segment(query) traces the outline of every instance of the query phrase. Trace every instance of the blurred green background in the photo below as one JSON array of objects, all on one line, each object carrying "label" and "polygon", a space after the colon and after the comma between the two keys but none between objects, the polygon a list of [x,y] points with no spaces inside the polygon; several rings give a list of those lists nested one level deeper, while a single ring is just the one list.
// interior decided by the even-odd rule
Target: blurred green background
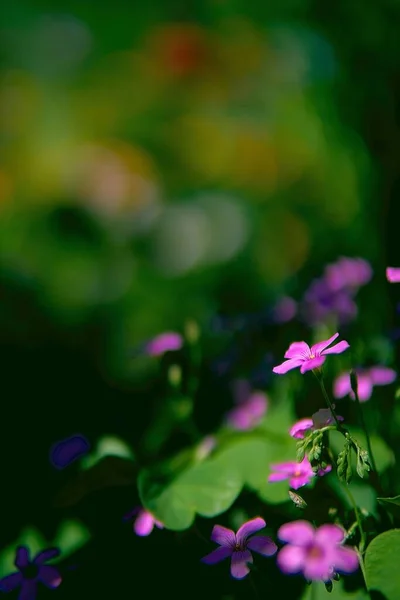
[{"label": "blurred green background", "polygon": [[[145,585],[150,598],[166,592],[179,598],[200,595],[226,599],[253,594],[248,583],[231,582],[223,568],[206,575],[198,560],[211,549],[200,539],[167,532],[142,541],[121,525],[121,515],[138,502],[135,485],[116,487],[105,477],[104,489],[71,508],[56,508],[51,501],[63,478],[48,463],[48,449],[54,441],[80,431],[95,445],[103,435],[115,435],[129,443],[144,463],[152,445],[145,436],[156,419],[166,388],[166,374],[173,358],[166,356],[159,363],[140,352],[142,343],[166,330],[184,331],[193,320],[200,328],[203,352],[195,413],[199,436],[212,432],[231,403],[229,385],[234,377],[252,377],[259,387],[267,388],[274,353],[280,359],[288,342],[317,335],[301,317],[287,329],[262,317],[285,295],[299,303],[310,283],[340,256],[360,256],[371,262],[375,278],[360,295],[359,317],[346,331],[362,346],[372,339],[369,359],[388,361],[393,356],[381,336],[395,327],[395,305],[400,293],[384,281],[385,265],[400,265],[398,215],[400,135],[399,7],[396,1],[327,4],[308,0],[271,1],[214,0],[127,2],[2,0],[0,11],[1,82],[0,87],[0,341],[2,353],[2,437],[3,508],[0,529],[4,547],[16,539],[24,527],[34,525],[51,541],[61,520],[77,515],[90,530],[93,540],[82,550],[84,566],[70,572],[57,594],[61,598],[96,596],[100,589],[114,599],[133,595]],[[159,458],[191,441],[191,432],[178,429],[169,446],[156,448]],[[276,585],[294,595],[302,582],[283,578],[268,564]],[[207,522],[202,531],[207,539],[212,523]],[[184,370],[191,368],[189,358],[182,356]]]}]

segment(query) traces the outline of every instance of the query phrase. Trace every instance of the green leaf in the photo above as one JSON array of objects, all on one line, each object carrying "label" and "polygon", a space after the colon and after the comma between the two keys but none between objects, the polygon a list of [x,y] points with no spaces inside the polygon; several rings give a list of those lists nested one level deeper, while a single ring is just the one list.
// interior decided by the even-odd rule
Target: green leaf
[{"label": "green leaf", "polygon": [[383,503],[387,503],[395,505],[400,507],[400,495],[393,497],[382,498],[378,498],[376,499]]},{"label": "green leaf", "polygon": [[54,546],[60,548],[61,554],[58,560],[62,560],[86,544],[91,539],[91,534],[85,525],[79,521],[74,519],[70,519],[62,522],[57,531],[57,533],[53,543]]},{"label": "green leaf", "polygon": [[365,561],[366,583],[368,589],[380,592],[385,596],[386,600],[398,600],[400,597],[400,571],[399,567],[400,545],[400,529],[395,529],[385,532],[377,536],[369,545],[366,550]]},{"label": "green leaf", "polygon": [[213,517],[226,511],[232,504],[239,494],[242,488],[242,480],[235,468],[219,458],[215,458],[193,466],[186,470],[161,491],[161,487],[153,481],[151,472],[143,470],[139,475],[138,482],[139,492],[143,505],[155,515],[168,529],[177,530],[183,530],[190,527],[195,518],[196,513],[206,517]]},{"label": "green leaf", "polygon": [[83,457],[80,464],[82,469],[86,470],[92,467],[102,460],[101,459],[107,456],[116,456],[122,458],[134,461],[134,455],[132,450],[128,444],[125,441],[118,437],[112,436],[103,436],[98,442],[94,451]]},{"label": "green leaf", "polygon": [[369,596],[365,591],[361,589],[356,591],[348,592],[344,589],[343,582],[342,580],[337,582],[333,582],[333,589],[331,593],[328,593],[323,582],[318,581],[306,586],[304,593],[301,600],[368,600]]}]

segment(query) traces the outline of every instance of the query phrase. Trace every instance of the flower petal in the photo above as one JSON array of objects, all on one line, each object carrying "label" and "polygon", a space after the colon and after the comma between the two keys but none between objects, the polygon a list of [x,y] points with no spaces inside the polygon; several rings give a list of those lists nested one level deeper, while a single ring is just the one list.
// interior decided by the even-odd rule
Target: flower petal
[{"label": "flower petal", "polygon": [[[362,373],[358,378],[358,383],[357,388],[358,394],[360,401],[365,401],[369,400],[372,394],[373,389],[373,385],[371,379],[367,373]],[[349,393],[354,400],[355,396],[353,392]]]},{"label": "flower petal", "polygon": [[301,572],[303,568],[306,554],[305,549],[301,547],[289,545],[281,549],[277,557],[277,563],[280,569],[283,573],[292,574]]},{"label": "flower petal", "polygon": [[350,374],[346,372],[341,374],[335,379],[333,389],[333,394],[335,398],[341,398],[347,395],[351,392]]},{"label": "flower petal", "polygon": [[300,546],[306,546],[313,542],[315,533],[313,526],[308,522],[304,520],[297,520],[299,521],[290,522],[282,525],[278,531],[278,536],[281,541],[286,542]]},{"label": "flower petal", "polygon": [[36,596],[37,587],[37,583],[36,580],[24,580],[21,587],[21,591],[18,597],[18,600],[35,600]]},{"label": "flower petal", "polygon": [[50,460],[54,467],[58,469],[63,469],[76,460],[85,454],[90,450],[90,445],[87,439],[83,435],[79,434],[77,435],[73,435],[65,439],[59,441],[53,445],[50,451]]},{"label": "flower petal", "polygon": [[289,462],[285,462],[273,464],[270,465],[271,470],[280,472],[284,473],[288,475],[292,474],[295,469],[297,468],[299,463],[295,462],[296,461],[293,461]]},{"label": "flower petal", "polygon": [[310,347],[303,341],[295,342],[291,343],[289,347],[284,356],[284,358],[291,359],[307,359],[310,355]]},{"label": "flower petal", "polygon": [[182,336],[178,333],[174,332],[164,332],[151,340],[146,344],[145,351],[148,355],[153,356],[159,356],[163,354],[168,351],[175,351],[181,349],[183,345],[183,340]]},{"label": "flower petal", "polygon": [[386,277],[389,282],[394,283],[399,283],[400,281],[400,268],[392,267],[387,267],[386,270]]},{"label": "flower petal", "polygon": [[290,359],[273,368],[273,372],[277,374],[284,374],[293,369],[298,367],[303,364],[304,360],[305,359]]},{"label": "flower petal", "polygon": [[30,561],[29,549],[25,546],[19,546],[16,551],[15,563],[14,563],[17,568],[21,570],[22,569],[28,566]]},{"label": "flower petal", "polygon": [[37,565],[41,565],[50,560],[60,555],[60,550],[57,548],[49,548],[45,550],[44,550],[37,554],[33,562]]},{"label": "flower petal", "polygon": [[315,540],[322,545],[328,544],[329,545],[340,544],[344,540],[345,534],[344,530],[340,526],[332,524],[326,524],[321,526],[316,530],[315,535]]},{"label": "flower petal", "polygon": [[312,346],[311,347],[311,354],[315,355],[319,355],[339,336],[339,333],[335,333],[332,337],[327,340],[319,342]]},{"label": "flower petal", "polygon": [[251,553],[247,550],[244,551],[235,552],[232,554],[231,565],[231,575],[236,579],[242,579],[248,574],[250,570],[247,563],[253,563],[253,559]]},{"label": "flower petal", "polygon": [[142,537],[150,535],[153,530],[155,522],[153,515],[145,509],[141,509],[137,517],[134,522],[133,527],[134,531],[137,535]]},{"label": "flower petal", "polygon": [[308,484],[311,480],[314,475],[314,473],[311,474],[307,473],[302,473],[299,475],[294,476],[289,479],[289,484],[292,489],[296,490]]},{"label": "flower petal", "polygon": [[288,479],[289,476],[291,476],[287,473],[280,472],[282,473],[271,473],[268,477],[267,481],[270,482],[279,482]]},{"label": "flower petal", "polygon": [[46,587],[54,589],[58,587],[62,583],[62,578],[57,568],[53,566],[49,565],[42,565],[39,570],[38,576],[38,580],[40,580]]},{"label": "flower petal", "polygon": [[382,366],[377,366],[369,368],[369,374],[373,385],[384,385],[392,383],[396,379],[397,375],[396,371],[392,369]]},{"label": "flower petal", "polygon": [[324,355],[331,354],[338,354],[343,352],[349,348],[350,346],[348,342],[344,340],[329,348],[327,348],[323,353]]},{"label": "flower petal", "polygon": [[312,558],[308,555],[305,561],[303,572],[304,577],[309,580],[317,580],[326,581],[332,577],[334,570],[330,558],[330,551],[317,558]]},{"label": "flower petal", "polygon": [[238,530],[236,536],[236,543],[240,544],[240,545],[244,544],[249,536],[264,528],[266,526],[266,522],[261,517],[257,517],[251,520],[250,520],[242,525]]},{"label": "flower petal", "polygon": [[235,534],[232,530],[227,528],[220,525],[214,525],[211,535],[211,540],[220,545],[232,548],[234,548],[236,543],[236,538]]},{"label": "flower petal", "polygon": [[310,430],[313,426],[313,420],[309,418],[305,418],[303,419],[302,419],[297,422],[290,428],[289,433],[293,438],[299,439],[303,439],[305,431]]},{"label": "flower petal", "polygon": [[359,561],[358,556],[356,551],[350,548],[346,547],[338,547],[335,553],[334,566],[335,570],[345,573],[351,573],[357,570],[359,565]]},{"label": "flower petal", "polygon": [[200,560],[206,564],[215,564],[225,559],[233,554],[233,549],[229,547],[225,546],[220,546],[207,555]]},{"label": "flower petal", "polygon": [[315,358],[307,360],[308,361],[303,362],[302,367],[301,365],[300,372],[303,374],[308,371],[321,367],[322,365],[325,361],[326,360],[324,356],[316,356]]},{"label": "flower petal", "polygon": [[247,543],[247,547],[251,550],[259,553],[264,556],[270,556],[274,555],[277,551],[278,547],[277,546],[270,537],[264,536],[255,536],[249,539]]},{"label": "flower petal", "polygon": [[0,590],[4,592],[9,592],[13,590],[17,587],[21,585],[23,581],[23,577],[22,573],[18,571],[7,576],[1,579],[0,580]]}]

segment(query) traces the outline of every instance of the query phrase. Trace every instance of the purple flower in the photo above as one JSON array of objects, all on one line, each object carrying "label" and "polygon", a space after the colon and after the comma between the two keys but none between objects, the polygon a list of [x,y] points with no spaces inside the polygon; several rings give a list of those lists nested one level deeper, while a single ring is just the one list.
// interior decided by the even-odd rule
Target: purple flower
[{"label": "purple flower", "polygon": [[37,585],[39,582],[52,589],[56,588],[61,584],[62,578],[57,568],[51,565],[46,565],[45,562],[58,556],[61,552],[56,548],[49,548],[37,554],[33,561],[31,561],[28,548],[24,546],[19,546],[16,551],[15,564],[19,571],[0,579],[0,591],[9,592],[20,587],[19,600],[35,600],[37,589]]},{"label": "purple flower", "polygon": [[278,301],[273,308],[272,312],[273,318],[274,323],[285,323],[291,320],[295,317],[297,310],[297,305],[296,301],[292,298],[288,296],[282,296]]},{"label": "purple flower", "polygon": [[[376,366],[366,369],[356,369],[358,383],[357,388],[360,401],[364,402],[370,399],[374,386],[391,384],[396,379],[397,375],[395,371],[389,368],[382,366]],[[355,397],[351,387],[350,374],[346,372],[338,376],[334,382],[333,391],[334,397],[341,398],[347,395],[349,395],[354,401]]]},{"label": "purple flower", "polygon": [[124,520],[129,520],[136,516],[133,525],[133,529],[136,535],[143,537],[150,535],[153,530],[155,526],[160,529],[164,529],[164,525],[153,516],[150,511],[144,508],[140,507],[136,507],[126,515],[125,514]]},{"label": "purple flower", "polygon": [[337,333],[327,340],[319,342],[310,348],[304,341],[298,342],[293,342],[289,347],[284,356],[287,360],[281,364],[273,368],[273,372],[279,374],[283,374],[295,368],[300,367],[300,371],[303,375],[307,371],[319,368],[325,362],[327,354],[338,354],[344,352],[349,346],[348,341],[342,341],[328,349],[328,346],[340,335]]},{"label": "purple flower", "polygon": [[386,277],[389,282],[394,283],[400,283],[400,268],[392,267],[387,267],[386,270]]},{"label": "purple flower", "polygon": [[215,525],[212,531],[211,540],[219,544],[219,547],[201,559],[205,564],[215,564],[226,558],[231,557],[231,576],[237,579],[243,579],[249,572],[248,563],[253,563],[253,558],[250,550],[257,552],[264,556],[271,556],[275,554],[277,550],[277,546],[272,539],[266,536],[250,536],[266,526],[266,522],[261,518],[257,517],[243,524],[239,529],[236,534],[231,530],[219,525]]},{"label": "purple flower", "polygon": [[[306,431],[311,430],[316,430],[334,424],[335,422],[330,410],[325,408],[319,410],[311,416],[313,418],[304,418],[300,420],[293,425],[289,431],[292,438],[299,439],[304,439],[304,435]],[[345,419],[341,416],[337,415],[338,421],[342,421]],[[335,408],[334,404],[332,408]]]},{"label": "purple flower", "polygon": [[372,276],[372,270],[370,264],[362,258],[355,258],[341,257],[337,262],[327,265],[324,274],[324,278],[329,286],[334,292],[345,288],[357,290],[360,287],[368,283]]},{"label": "purple flower", "polygon": [[301,520],[285,524],[278,530],[278,536],[281,541],[287,542],[287,546],[281,549],[277,557],[277,563],[282,572],[289,574],[302,573],[307,580],[321,580],[327,582],[338,572],[345,573],[351,573],[357,570],[359,564],[357,552],[349,547],[342,545],[346,534],[341,527],[331,524],[325,524],[316,529],[307,521]]},{"label": "purple flower", "polygon": [[247,381],[243,380],[237,380],[234,386],[234,395],[237,406],[226,414],[226,421],[227,425],[236,430],[250,430],[257,426],[261,421],[267,410],[268,402],[266,394],[260,391],[252,391]]},{"label": "purple flower", "polygon": [[78,435],[73,435],[58,442],[53,445],[50,451],[50,460],[54,467],[61,470],[85,454],[90,450],[90,445],[87,439],[83,435],[77,434]]},{"label": "purple flower", "polygon": [[289,431],[289,433],[293,438],[298,439],[304,439],[305,432],[313,428],[313,418],[303,418],[294,424]]},{"label": "purple flower", "polygon": [[151,356],[160,356],[168,351],[175,351],[181,349],[183,345],[183,340],[182,336],[178,333],[174,332],[164,332],[151,340],[147,342],[144,348],[145,353]]},{"label": "purple flower", "polygon": [[306,456],[301,462],[287,462],[270,465],[271,470],[275,471],[275,473],[271,473],[268,477],[268,482],[276,482],[288,479],[290,487],[296,490],[308,484],[315,475],[312,466]]}]

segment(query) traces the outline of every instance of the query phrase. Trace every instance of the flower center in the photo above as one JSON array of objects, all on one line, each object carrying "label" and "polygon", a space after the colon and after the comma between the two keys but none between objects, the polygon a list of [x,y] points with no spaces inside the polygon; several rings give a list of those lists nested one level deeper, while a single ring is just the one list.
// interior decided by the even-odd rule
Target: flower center
[{"label": "flower center", "polygon": [[293,475],[295,476],[293,477],[300,477],[302,474],[301,468],[300,470],[299,468],[295,470]]},{"label": "flower center", "polygon": [[26,579],[31,580],[36,579],[37,575],[38,575],[39,569],[35,564],[31,563],[28,566],[21,569],[22,574],[25,580]]},{"label": "flower center", "polygon": [[310,352],[310,357],[308,358],[313,359],[316,357],[315,354],[311,353]]},{"label": "flower center", "polygon": [[309,549],[307,553],[308,558],[313,559],[320,559],[323,557],[324,553],[321,547],[320,547],[316,545],[312,545]]},{"label": "flower center", "polygon": [[237,543],[235,545],[234,551],[236,552],[240,552],[244,551],[244,547],[241,544]]}]

